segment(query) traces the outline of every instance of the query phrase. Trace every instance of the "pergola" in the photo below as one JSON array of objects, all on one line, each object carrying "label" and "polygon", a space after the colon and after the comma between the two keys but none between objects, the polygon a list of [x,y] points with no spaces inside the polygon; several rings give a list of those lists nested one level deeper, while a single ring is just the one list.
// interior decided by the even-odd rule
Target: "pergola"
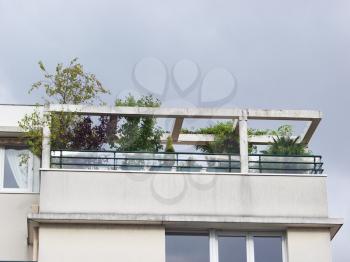
[{"label": "pergola", "polygon": [[[322,117],[321,111],[307,110],[283,110],[261,109],[214,108],[173,108],[127,107],[96,106],[84,105],[67,105],[53,104],[44,108],[44,112],[68,112],[80,115],[105,116],[136,116],[148,116],[156,118],[163,118],[174,119],[174,122],[171,134],[174,144],[193,145],[205,144],[214,140],[213,135],[193,134],[182,134],[181,131],[183,123],[185,119],[217,119],[232,120],[235,128],[239,135],[240,151],[241,173],[248,172],[248,143],[259,144],[270,144],[273,140],[273,136],[248,136],[248,120],[283,120],[302,121],[306,123],[305,131],[299,137],[298,142],[308,144],[318,125]],[[43,133],[43,143],[42,168],[50,168],[50,131],[48,126],[45,126]],[[164,143],[169,134],[167,134],[161,139]]]}]

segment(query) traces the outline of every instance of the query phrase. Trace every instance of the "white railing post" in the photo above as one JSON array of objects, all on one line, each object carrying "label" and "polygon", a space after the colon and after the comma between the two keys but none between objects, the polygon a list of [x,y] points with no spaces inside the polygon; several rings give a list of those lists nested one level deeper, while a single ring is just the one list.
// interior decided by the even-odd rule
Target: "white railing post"
[{"label": "white railing post", "polygon": [[248,164],[249,166],[248,151],[248,136],[247,117],[247,112],[246,110],[242,110],[242,114],[239,118],[239,131],[240,151],[240,157],[241,169],[241,173],[248,173],[249,169]]},{"label": "white railing post", "polygon": [[47,118],[44,122],[43,132],[42,147],[42,168],[50,168],[50,158],[51,154],[50,141],[50,131],[49,124],[50,118],[48,110],[48,108],[45,108],[44,110],[43,117],[45,118],[48,113]]}]

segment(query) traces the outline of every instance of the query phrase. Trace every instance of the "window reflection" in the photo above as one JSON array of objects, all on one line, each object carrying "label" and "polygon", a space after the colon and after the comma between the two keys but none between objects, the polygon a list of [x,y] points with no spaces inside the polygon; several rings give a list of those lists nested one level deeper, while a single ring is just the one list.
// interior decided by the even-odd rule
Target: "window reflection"
[{"label": "window reflection", "polygon": [[282,238],[277,236],[275,237],[255,236],[254,239],[254,252],[255,262],[281,262],[283,261],[282,254]]},{"label": "window reflection", "polygon": [[219,262],[245,262],[247,261],[246,252],[246,239],[245,237],[237,236],[220,236],[218,240],[219,248]]},{"label": "window reflection", "polygon": [[4,179],[3,184],[4,188],[28,188],[28,176],[31,170],[29,165],[30,163],[30,154],[29,150],[23,149],[6,148],[5,152],[4,167]]},{"label": "window reflection", "polygon": [[204,235],[166,234],[166,262],[209,262],[209,235]]}]

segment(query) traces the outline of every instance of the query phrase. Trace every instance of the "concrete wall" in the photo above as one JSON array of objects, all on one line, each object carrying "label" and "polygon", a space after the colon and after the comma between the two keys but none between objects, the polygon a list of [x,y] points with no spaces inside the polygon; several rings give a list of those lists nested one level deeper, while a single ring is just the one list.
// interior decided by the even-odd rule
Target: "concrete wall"
[{"label": "concrete wall", "polygon": [[288,258],[288,262],[331,262],[330,238],[330,234],[329,230],[325,229],[311,229],[307,230],[303,229],[287,229],[287,240]]},{"label": "concrete wall", "polygon": [[39,198],[38,194],[18,194],[10,193],[12,194],[0,193],[0,261],[9,260],[21,261],[32,260],[32,247],[27,245],[27,216],[31,211],[31,204],[38,204]]},{"label": "concrete wall", "polygon": [[326,178],[321,176],[251,175],[179,174],[121,173],[91,171],[87,172],[56,170],[58,171],[42,171],[40,200],[41,206],[41,212],[66,213],[108,213],[131,214],[162,214],[193,215],[220,215],[243,216],[277,216],[300,217],[327,217]]},{"label": "concrete wall", "polygon": [[42,262],[106,262],[112,261],[139,262],[165,262],[165,233],[164,228],[158,227],[126,226],[102,226],[74,225],[69,226],[55,225],[40,226],[39,235],[39,261]]},{"label": "concrete wall", "polygon": [[34,112],[35,106],[30,106],[22,105],[24,106],[16,105],[0,105],[0,113],[1,111],[0,118],[0,126],[9,126],[14,127],[18,126],[18,121],[19,121],[23,118],[25,114],[30,114]]}]

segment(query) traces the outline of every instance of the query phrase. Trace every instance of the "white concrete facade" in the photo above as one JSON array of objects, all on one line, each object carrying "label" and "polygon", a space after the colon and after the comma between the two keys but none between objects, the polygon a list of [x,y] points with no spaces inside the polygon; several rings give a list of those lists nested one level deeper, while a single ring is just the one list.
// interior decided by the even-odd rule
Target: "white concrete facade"
[{"label": "white concrete facade", "polygon": [[79,261],[92,262],[100,261],[109,262],[119,261],[138,262],[142,261],[149,262],[165,262],[165,231],[163,227],[137,226],[124,226],[88,225],[53,225],[40,226],[39,235],[40,242],[39,255],[39,261],[46,262],[75,262]]},{"label": "white concrete facade", "polygon": [[[6,260],[34,261],[45,262],[133,261],[165,262],[166,258],[165,237],[167,232],[206,232],[211,235],[215,232],[264,232],[284,235],[284,262],[331,262],[330,242],[342,225],[342,220],[329,218],[326,184],[328,176],[309,174],[271,174],[249,173],[248,162],[248,143],[267,144],[273,141],[272,137],[248,137],[249,120],[291,120],[307,122],[306,128],[299,141],[308,143],[322,117],[320,111],[286,110],[225,109],[99,107],[66,105],[51,105],[46,111],[72,111],[83,114],[100,115],[140,115],[174,119],[174,125],[171,136],[177,144],[202,144],[213,140],[213,135],[181,134],[181,129],[184,119],[193,118],[208,118],[236,120],[240,136],[241,153],[240,151],[241,173],[170,172],[132,171],[109,171],[54,169],[50,167],[50,130],[46,127],[44,131],[40,194],[17,194],[0,191],[0,262]],[[33,106],[0,105],[0,138],[19,138],[23,135],[18,127],[18,121],[25,115],[35,110]],[[211,262],[218,262],[217,250],[211,250]],[[246,262],[255,262],[251,255]],[[32,209],[38,205],[40,210]]]},{"label": "white concrete facade", "polygon": [[254,216],[277,217],[328,217],[328,210],[326,192],[326,176],[285,175],[256,175],[237,174],[173,173],[157,173],[147,172],[141,173],[92,171],[48,170],[41,173],[40,211],[44,213],[68,213],[137,214],[174,215],[195,216],[205,215],[220,216]]},{"label": "white concrete facade", "polygon": [[309,229],[291,228],[287,230],[288,261],[293,262],[303,262],[312,261],[323,262],[327,262],[331,261],[331,257],[330,236],[329,230],[325,229]]},{"label": "white concrete facade", "polygon": [[32,259],[32,246],[28,244],[27,239],[28,235],[27,218],[28,214],[32,212],[31,207],[39,203],[39,194],[7,193],[0,193],[0,205],[1,209],[0,214],[0,261],[28,261]]}]

